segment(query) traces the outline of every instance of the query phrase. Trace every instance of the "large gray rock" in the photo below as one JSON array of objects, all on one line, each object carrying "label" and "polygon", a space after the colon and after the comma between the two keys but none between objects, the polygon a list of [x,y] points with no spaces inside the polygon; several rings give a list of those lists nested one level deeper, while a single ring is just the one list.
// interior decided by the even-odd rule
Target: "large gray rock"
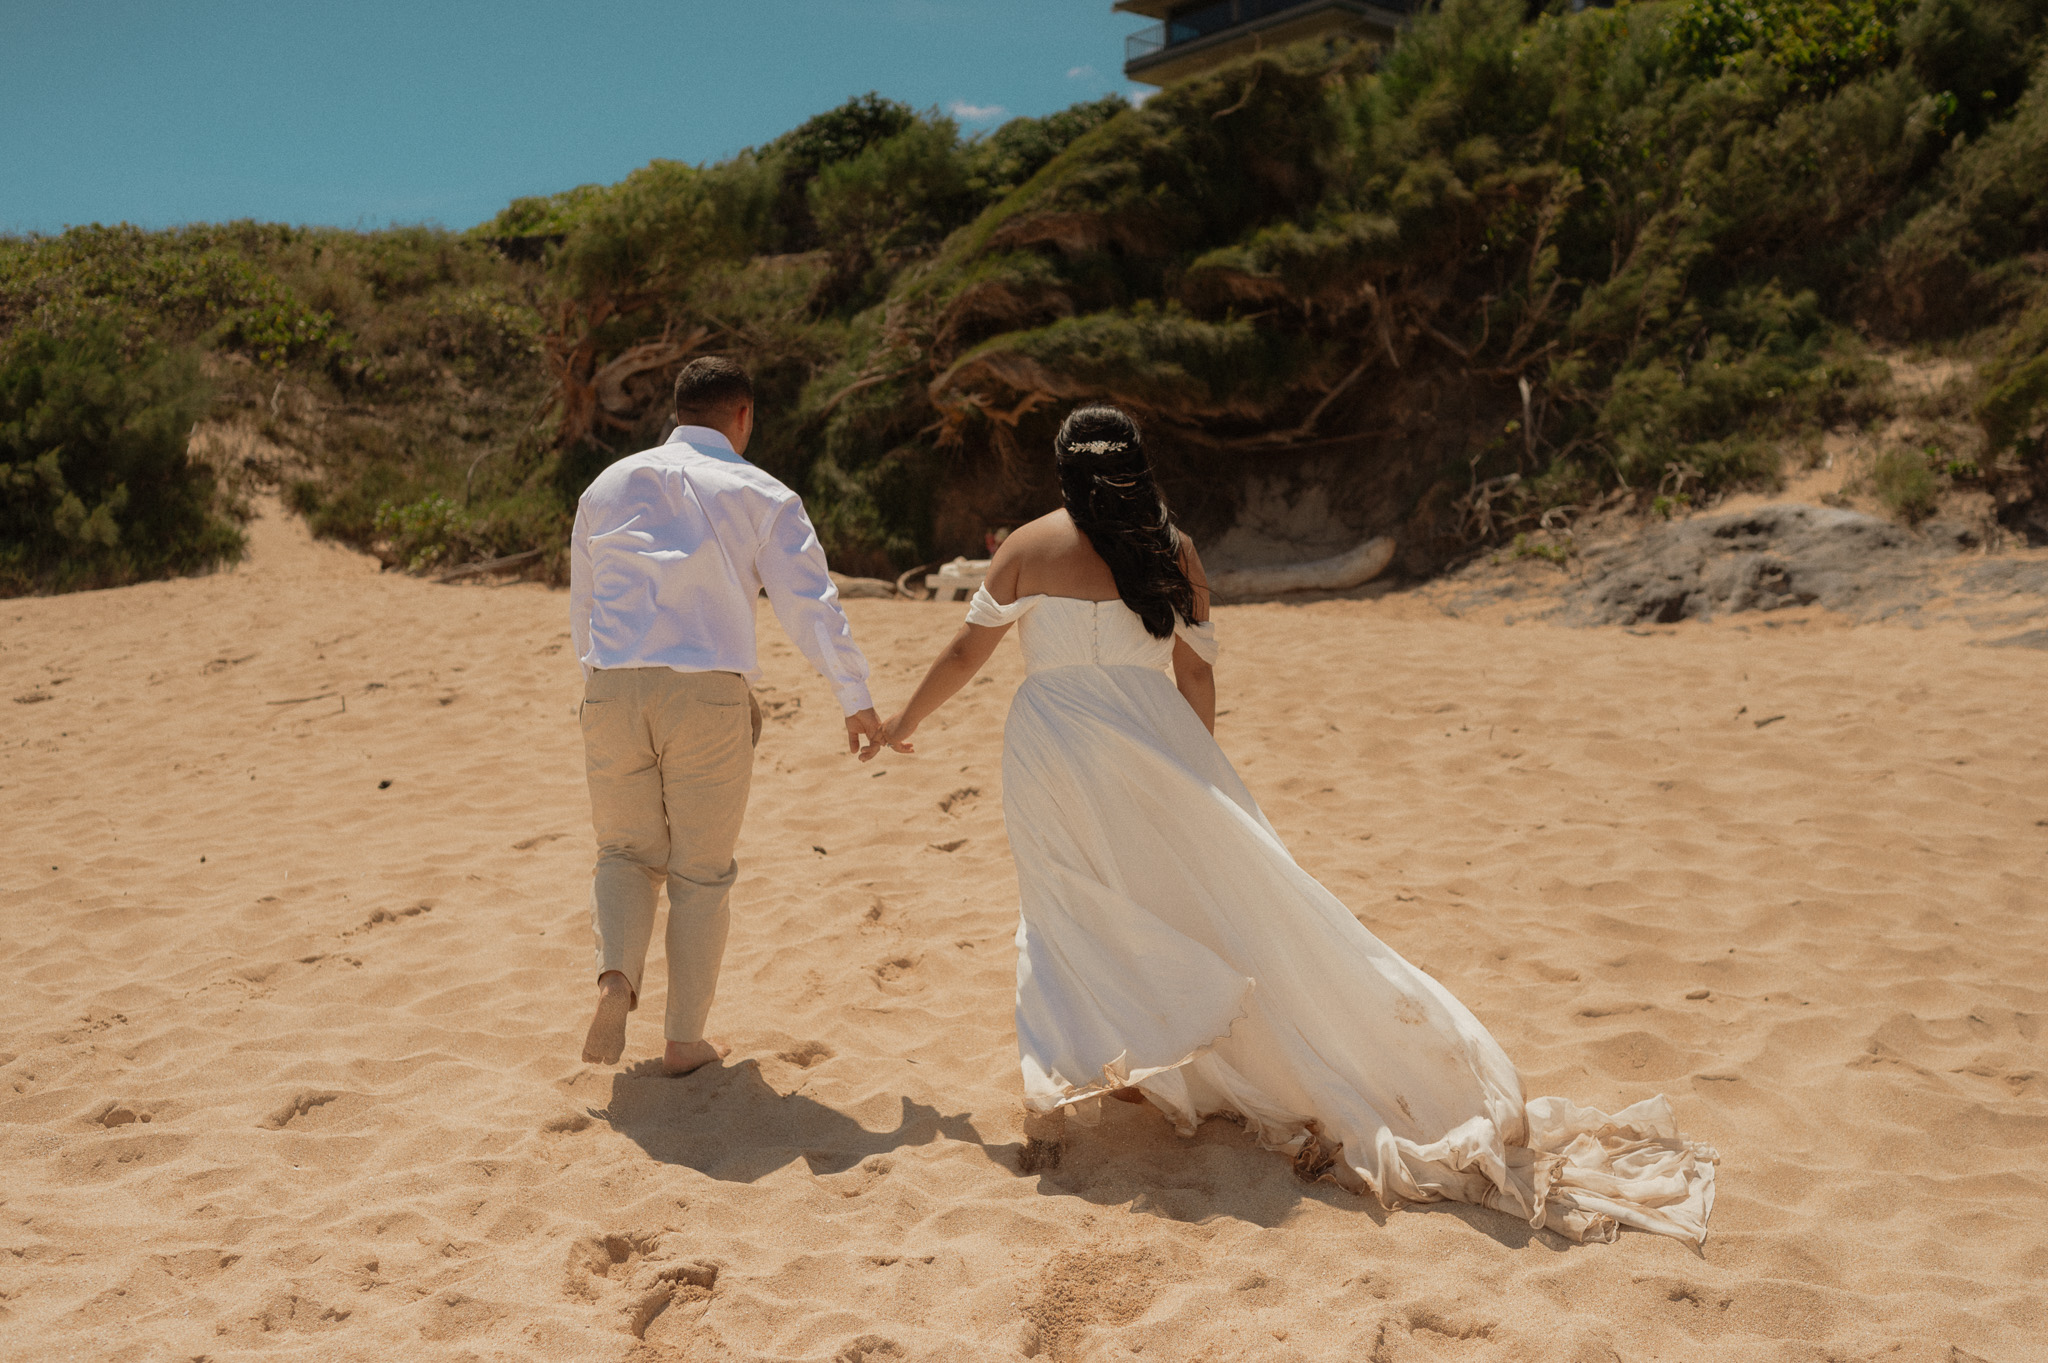
[{"label": "large gray rock", "polygon": [[1813,605],[1862,617],[1878,612],[1916,580],[1906,561],[1917,544],[1901,527],[1859,512],[1800,504],[1779,504],[1746,512],[1675,522],[1596,554],[1580,584],[1569,593],[1562,618],[1582,624],[1666,623],[1727,613]]}]

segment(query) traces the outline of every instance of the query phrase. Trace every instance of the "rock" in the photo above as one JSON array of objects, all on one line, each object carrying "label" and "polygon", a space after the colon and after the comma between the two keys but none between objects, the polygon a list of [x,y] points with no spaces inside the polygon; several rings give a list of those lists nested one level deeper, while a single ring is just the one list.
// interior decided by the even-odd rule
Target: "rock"
[{"label": "rock", "polygon": [[1979,526],[1966,521],[1942,519],[1928,520],[1918,528],[1930,548],[1948,552],[1962,552],[1983,547],[1983,533]]},{"label": "rock", "polygon": [[1391,563],[1397,548],[1394,539],[1376,536],[1361,543],[1348,551],[1328,558],[1300,563],[1212,571],[1209,575],[1210,588],[1216,596],[1238,598],[1307,590],[1348,590],[1373,579]]},{"label": "rock", "polygon": [[2048,651],[2048,628],[2033,630],[1998,640],[1985,642],[1980,646],[1992,648],[2024,648]]},{"label": "rock", "polygon": [[1963,586],[1969,591],[1993,596],[2048,595],[2048,562],[2025,559],[1998,559],[1971,565],[1962,577]]},{"label": "rock", "polygon": [[1783,503],[1741,513],[1676,522],[1597,554],[1583,583],[1569,594],[1563,618],[1579,624],[1667,623],[1728,613],[1813,605],[1836,611],[1861,611],[1911,583],[1904,559],[1919,547],[1906,530],[1877,518],[1850,510]]}]

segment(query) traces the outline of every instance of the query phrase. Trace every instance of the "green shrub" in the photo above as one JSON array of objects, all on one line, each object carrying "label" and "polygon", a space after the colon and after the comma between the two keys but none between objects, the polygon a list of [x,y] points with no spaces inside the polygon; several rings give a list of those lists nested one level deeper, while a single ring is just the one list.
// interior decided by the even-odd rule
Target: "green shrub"
[{"label": "green shrub", "polygon": [[1898,21],[1909,0],[1684,0],[1673,26],[1680,57],[1701,74],[1718,75],[1752,52],[1787,71],[1803,88],[1828,90],[1890,63],[1898,53]]},{"label": "green shrub", "polygon": [[471,542],[471,517],[456,503],[442,494],[433,494],[403,506],[385,502],[375,512],[374,529],[391,543],[392,549],[412,572],[435,567],[459,557]]},{"label": "green shrub", "polygon": [[1910,523],[1930,515],[1935,508],[1940,485],[1925,456],[1919,452],[1901,449],[1889,449],[1880,453],[1872,463],[1871,484],[1880,501],[1894,514]]},{"label": "green shrub", "polygon": [[280,370],[329,343],[333,317],[310,308],[284,291],[278,291],[240,308],[228,318],[223,327],[222,340],[229,348],[240,350],[264,366]]},{"label": "green shrub", "polygon": [[516,198],[490,220],[475,229],[475,235],[488,239],[551,235],[565,233],[576,225],[587,208],[604,196],[607,187],[595,184],[586,184],[548,196],[528,196]]},{"label": "green shrub", "polygon": [[975,140],[961,151],[969,189],[984,203],[998,199],[1023,185],[1075,141],[1131,107],[1123,96],[1112,94],[1095,101],[1081,103],[1041,118],[1021,117],[1007,121],[987,136]]},{"label": "green shrub", "polygon": [[508,374],[533,365],[540,355],[541,317],[533,307],[501,288],[482,286],[447,292],[427,309],[422,344],[433,353],[460,364],[477,377]]},{"label": "green shrub", "polygon": [[2029,69],[2041,54],[2044,10],[2032,0],[1920,0],[1899,26],[1906,62],[1940,103],[1944,130],[1976,138],[1990,123],[2010,110],[2027,86]]},{"label": "green shrub", "polygon": [[814,249],[823,244],[810,208],[809,186],[825,168],[860,155],[870,148],[909,130],[918,119],[911,107],[870,92],[813,117],[763,148],[760,159],[775,184],[757,251],[796,252]]},{"label": "green shrub", "polygon": [[172,573],[198,571],[240,557],[243,534],[220,513],[212,470],[186,456],[187,435],[208,404],[195,356],[150,345],[131,349],[113,324],[102,323],[63,337],[35,330],[16,332],[0,350],[0,595],[106,586]]},{"label": "green shrub", "polygon": [[843,253],[873,259],[931,244],[961,224],[980,206],[969,190],[967,170],[957,152],[957,127],[950,119],[918,120],[897,134],[821,169],[807,190],[812,217],[821,236]]},{"label": "green shrub", "polygon": [[2048,465],[2048,302],[2023,317],[2008,336],[2000,352],[1985,369],[1986,393],[1977,406],[1977,415],[1993,457],[2012,451],[2029,464]]}]

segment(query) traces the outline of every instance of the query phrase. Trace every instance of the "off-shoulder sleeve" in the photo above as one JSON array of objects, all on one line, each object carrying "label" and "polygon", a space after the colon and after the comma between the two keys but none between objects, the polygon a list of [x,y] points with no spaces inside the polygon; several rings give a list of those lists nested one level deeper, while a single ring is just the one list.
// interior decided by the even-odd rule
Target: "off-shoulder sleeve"
[{"label": "off-shoulder sleeve", "polygon": [[1186,641],[1189,646],[1205,663],[1214,664],[1220,652],[1220,645],[1217,640],[1213,621],[1206,621],[1199,624],[1177,619],[1175,632],[1178,637]]},{"label": "off-shoulder sleeve", "polygon": [[966,619],[967,623],[989,627],[1002,627],[1013,623],[1032,608],[1041,598],[1037,596],[1026,596],[1008,604],[997,603],[984,585],[974,593]]}]

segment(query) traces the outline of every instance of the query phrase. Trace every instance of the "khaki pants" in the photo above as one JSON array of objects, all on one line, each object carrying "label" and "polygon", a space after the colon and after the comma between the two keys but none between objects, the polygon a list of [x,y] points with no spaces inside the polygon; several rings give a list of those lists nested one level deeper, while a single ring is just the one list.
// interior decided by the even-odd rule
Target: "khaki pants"
[{"label": "khaki pants", "polygon": [[664,1031],[668,1041],[687,1043],[702,1039],[728,931],[728,898],[738,870],[733,857],[749,792],[753,751],[760,734],[760,711],[744,678],[731,672],[687,672],[651,667],[596,670],[589,676],[579,714],[598,852],[591,901],[597,972],[620,971],[628,981],[636,1009],[661,883],[668,885],[669,911],[665,935],[668,982]]}]

